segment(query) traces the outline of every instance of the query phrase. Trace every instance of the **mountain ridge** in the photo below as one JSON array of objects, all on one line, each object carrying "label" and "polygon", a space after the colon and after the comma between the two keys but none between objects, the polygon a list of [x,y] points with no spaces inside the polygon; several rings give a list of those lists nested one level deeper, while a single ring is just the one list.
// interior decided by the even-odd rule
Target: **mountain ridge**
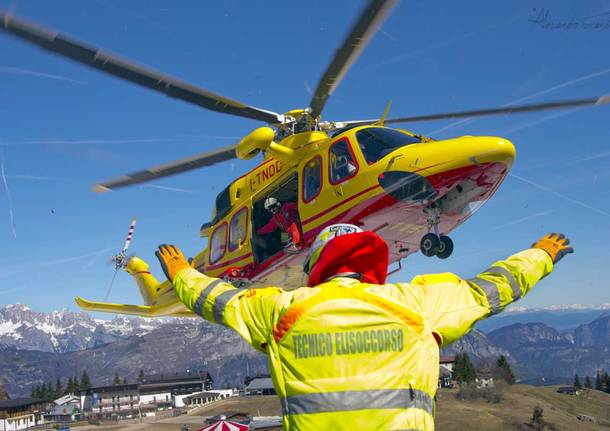
[{"label": "mountain ridge", "polygon": [[[34,385],[80,375],[86,369],[94,385],[110,384],[115,373],[133,383],[142,369],[146,374],[169,373],[188,370],[208,370],[218,386],[240,386],[246,376],[267,372],[267,357],[253,349],[235,333],[226,327],[212,324],[201,319],[180,319],[148,320],[119,317],[108,321],[97,321],[86,313],[72,313],[65,310],[49,316],[38,314],[21,305],[0,309],[0,329],[4,328],[4,339],[10,343],[0,343],[0,379],[11,396],[27,396]],[[494,330],[486,334],[476,329],[443,350],[442,356],[465,352],[479,365],[493,364],[499,355],[505,355],[513,366],[519,380],[540,383],[546,382],[569,383],[575,374],[595,376],[596,370],[610,370],[610,316],[605,316],[568,330],[560,330],[539,322],[517,323]],[[48,343],[38,343],[37,338],[55,334],[58,344],[73,334],[82,341],[60,344],[60,348]],[[25,331],[8,334],[5,323],[10,321],[11,329],[19,323],[28,328],[38,321],[43,332]],[[53,329],[45,328],[40,322],[57,325]],[[28,341],[31,334],[37,339]],[[44,350],[35,350],[38,345]]]},{"label": "mountain ridge", "polygon": [[135,335],[141,335],[163,325],[163,321],[138,318],[127,318],[123,316],[117,316],[110,320],[93,319],[87,312],[71,312],[66,309],[49,312],[35,312],[23,304],[11,304],[0,309],[0,345],[18,347],[19,349],[61,353],[86,349],[109,343]]}]

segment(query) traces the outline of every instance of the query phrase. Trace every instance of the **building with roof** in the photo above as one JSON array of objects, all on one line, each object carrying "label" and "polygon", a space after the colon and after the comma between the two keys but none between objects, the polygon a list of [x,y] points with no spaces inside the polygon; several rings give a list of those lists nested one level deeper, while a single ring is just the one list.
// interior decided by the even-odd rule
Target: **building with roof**
[{"label": "building with roof", "polygon": [[61,406],[54,405],[48,411],[43,414],[45,423],[53,422],[54,423],[64,423],[78,421],[80,418],[80,408],[76,406],[69,405],[65,405]]},{"label": "building with roof", "polygon": [[138,383],[132,384],[120,384],[108,386],[99,386],[80,391],[80,407],[83,412],[94,416],[103,417],[133,417],[139,415],[139,398]]},{"label": "building with roof", "polygon": [[181,396],[175,396],[175,403],[176,407],[189,406],[191,407],[205,405],[215,401],[238,395],[238,391],[231,389],[220,389],[218,390],[213,390],[200,392],[180,397]]},{"label": "building with roof", "polygon": [[29,398],[0,401],[0,430],[5,431],[15,431],[25,429],[37,425],[43,424],[44,420],[42,414],[45,408],[46,403],[43,399]]},{"label": "building with roof", "polygon": [[146,378],[144,382],[139,385],[140,405],[142,411],[161,410],[165,410],[175,407],[180,407],[185,406],[181,399],[185,396],[212,389],[213,385],[213,381],[208,372],[198,372],[194,373],[188,372],[186,373],[180,373],[150,376]]},{"label": "building with roof", "polygon": [[565,387],[559,387],[557,391],[559,393],[570,395],[578,395],[580,392],[576,387],[572,386],[567,386]]},{"label": "building with roof", "polygon": [[438,388],[449,388],[453,387],[453,371],[455,363],[455,355],[445,356],[440,358],[439,363],[439,375]]},{"label": "building with roof", "polygon": [[441,366],[447,369],[452,372],[455,364],[455,355],[448,355],[446,356],[441,356],[439,362],[440,366]]},{"label": "building with roof", "polygon": [[200,392],[185,396],[180,400],[185,406],[194,407],[202,406],[221,399],[221,394],[217,392],[208,391]]},{"label": "building with roof", "polygon": [[269,375],[258,375],[250,380],[245,388],[245,396],[254,395],[276,395],[272,380]]},{"label": "building with roof", "polygon": [[53,401],[53,402],[49,409],[43,414],[45,422],[71,422],[79,420],[81,415],[80,406],[80,398],[72,394],[68,394]]},{"label": "building with roof", "polygon": [[61,406],[69,404],[80,404],[80,398],[75,395],[71,394],[67,394],[53,401],[54,405]]},{"label": "building with roof", "polygon": [[90,415],[105,417],[114,417],[125,418],[138,417],[143,415],[152,416],[156,411],[167,410],[183,406],[182,397],[213,388],[213,381],[208,372],[198,372],[164,374],[148,376],[140,383],[93,387],[80,392],[80,403],[82,411]]},{"label": "building with roof", "polygon": [[476,373],[475,382],[477,388],[483,388],[494,387],[494,378],[492,373],[488,371],[481,371]]}]

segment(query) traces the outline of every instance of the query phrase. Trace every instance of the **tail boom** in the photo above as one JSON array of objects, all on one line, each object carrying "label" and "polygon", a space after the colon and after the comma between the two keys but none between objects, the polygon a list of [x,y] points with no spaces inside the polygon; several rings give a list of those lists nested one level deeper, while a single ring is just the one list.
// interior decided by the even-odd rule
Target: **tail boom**
[{"label": "tail boom", "polygon": [[144,305],[133,305],[90,301],[80,297],[75,298],[76,303],[81,308],[88,311],[104,312],[120,314],[135,315],[145,317],[165,317],[169,316],[180,317],[195,317],[194,313],[185,307],[176,295],[172,285],[167,280],[161,283],[150,273],[148,264],[137,257],[132,257],[126,266],[125,269],[134,279],[140,291]]}]

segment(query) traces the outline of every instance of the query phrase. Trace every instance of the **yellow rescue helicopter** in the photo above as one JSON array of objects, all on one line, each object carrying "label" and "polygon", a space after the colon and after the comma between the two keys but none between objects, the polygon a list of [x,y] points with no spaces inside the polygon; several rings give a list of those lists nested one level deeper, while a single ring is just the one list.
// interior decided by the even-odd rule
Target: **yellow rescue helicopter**
[{"label": "yellow rescue helicopter", "polygon": [[[281,114],[251,106],[170,77],[4,13],[0,13],[0,28],[28,42],[83,64],[147,88],[210,110],[268,123],[252,132],[237,144],[151,168],[95,185],[93,190],[100,192],[140,183],[237,158],[248,159],[262,153],[263,159],[254,169],[230,183],[217,197],[211,220],[201,226],[200,235],[208,238],[208,246],[191,261],[194,267],[211,276],[224,278],[244,287],[275,285],[290,289],[304,284],[302,267],[307,248],[321,229],[333,223],[346,222],[377,232],[389,245],[391,262],[396,263],[418,250],[428,256],[449,257],[454,246],[447,234],[469,218],[477,208],[492,196],[508,173],[515,157],[515,148],[508,139],[490,136],[466,136],[438,141],[407,130],[386,127],[391,124],[548,110],[609,103],[610,96],[408,117],[388,118],[389,104],[381,118],[355,121],[323,121],[321,116],[324,106],[348,70],[395,4],[395,0],[371,0],[367,4],[320,79],[308,108],[292,110]],[[86,310],[138,315],[151,317],[192,315],[177,298],[170,283],[157,281],[150,273],[148,265],[137,257],[125,259],[124,253],[117,263],[133,276],[142,294],[144,305],[128,305],[89,301],[77,296],[76,303]],[[266,207],[265,203],[292,205],[301,238],[296,250]]]}]

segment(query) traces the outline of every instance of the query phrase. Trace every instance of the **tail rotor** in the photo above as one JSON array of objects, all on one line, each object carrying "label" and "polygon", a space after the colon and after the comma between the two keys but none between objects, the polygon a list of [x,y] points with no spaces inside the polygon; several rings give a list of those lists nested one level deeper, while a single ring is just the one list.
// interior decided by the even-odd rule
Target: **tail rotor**
[{"label": "tail rotor", "polygon": [[131,242],[136,223],[136,219],[134,217],[131,222],[125,242],[122,250],[118,254],[111,256],[111,261],[115,267],[115,271],[112,278],[111,282],[108,288],[105,296],[103,301],[107,301],[108,298],[119,270],[125,268],[133,255],[127,255],[127,251]]}]

